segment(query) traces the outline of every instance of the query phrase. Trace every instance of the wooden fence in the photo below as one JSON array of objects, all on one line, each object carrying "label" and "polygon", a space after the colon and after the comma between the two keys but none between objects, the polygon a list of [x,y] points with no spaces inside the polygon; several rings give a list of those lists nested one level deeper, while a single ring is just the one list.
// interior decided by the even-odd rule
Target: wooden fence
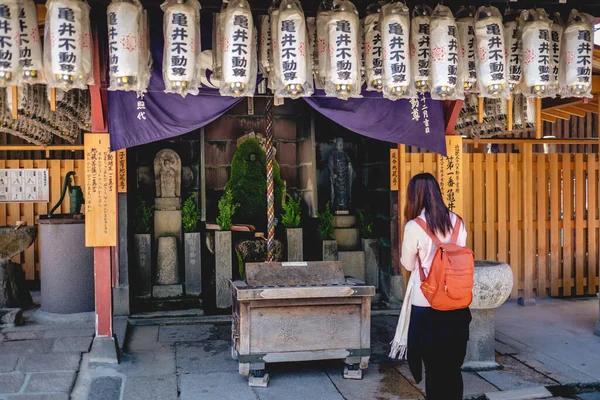
[{"label": "wooden fence", "polygon": [[[599,200],[600,196],[599,173],[600,160],[598,153],[582,154],[534,154],[529,150],[519,154],[463,154],[463,185],[464,205],[463,218],[467,224],[468,244],[474,251],[477,259],[497,260],[510,263],[516,281],[511,297],[526,296],[564,296],[593,295],[597,293],[599,281]],[[417,173],[424,172],[437,173],[437,155],[431,154],[401,153],[400,160],[400,193],[404,193],[409,178]],[[400,195],[400,210],[403,210],[403,199]],[[405,222],[402,215],[400,222],[401,229]]]},{"label": "wooden fence", "polygon": [[[74,185],[80,185],[84,190],[84,181],[85,177],[84,160],[0,160],[0,168],[49,168],[49,195],[50,201],[46,203],[0,203],[0,226],[7,225],[14,225],[18,221],[26,221],[28,225],[36,224],[38,216],[47,214],[60,198],[64,178],[69,171],[75,171]],[[39,257],[39,236],[33,245],[21,254],[14,257],[13,261],[22,265],[28,280],[35,279],[40,270]],[[67,192],[61,207],[54,213],[69,213],[70,207],[70,200]]]}]

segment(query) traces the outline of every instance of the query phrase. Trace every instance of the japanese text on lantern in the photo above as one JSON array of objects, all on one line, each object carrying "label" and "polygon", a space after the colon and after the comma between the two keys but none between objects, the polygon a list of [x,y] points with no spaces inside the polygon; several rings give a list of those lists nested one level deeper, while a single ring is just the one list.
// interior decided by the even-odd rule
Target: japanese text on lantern
[{"label": "japanese text on lantern", "polygon": [[231,63],[233,75],[235,77],[246,77],[248,74],[248,68],[249,68],[247,55],[248,51],[249,30],[248,17],[244,15],[235,15],[233,23],[235,31],[233,32],[232,57]]},{"label": "japanese text on lantern", "polygon": [[517,29],[513,29],[510,38],[510,44],[509,42],[510,50],[509,71],[509,80],[515,82],[519,82],[521,78],[522,71],[521,64],[521,50],[519,44],[519,37],[520,31]]},{"label": "japanese text on lantern", "polygon": [[430,127],[430,123],[428,111],[428,107],[426,102],[426,98],[424,93],[420,93],[421,113],[423,117],[424,132],[428,135],[431,131]]},{"label": "japanese text on lantern", "polygon": [[460,136],[446,136],[447,152],[447,157],[440,156],[438,160],[438,178],[442,195],[447,206],[450,210],[460,215],[462,211],[462,140]]},{"label": "japanese text on lantern", "polygon": [[469,39],[467,44],[468,52],[468,76],[472,79],[476,79],[476,75],[475,50],[475,36],[474,29],[473,25],[469,25],[467,33]]},{"label": "japanese text on lantern", "polygon": [[577,48],[577,78],[578,82],[583,83],[589,83],[591,78],[591,68],[592,50],[593,46],[592,41],[591,31],[587,30],[578,30],[578,41],[580,41]]},{"label": "japanese text on lantern", "polygon": [[283,80],[287,83],[296,82],[298,75],[298,64],[296,58],[301,50],[298,43],[296,21],[291,19],[281,21],[281,51]]},{"label": "japanese text on lantern", "polygon": [[487,51],[487,57],[489,61],[490,75],[492,81],[503,81],[505,76],[504,65],[505,67],[504,58],[505,49],[503,47],[502,37],[500,30],[500,25],[496,23],[486,25],[486,31],[488,36]]},{"label": "japanese text on lantern", "polygon": [[182,13],[173,13],[172,18],[171,45],[171,72],[173,76],[178,76],[182,77],[187,75],[188,60],[187,56],[188,50],[192,50],[191,42],[187,39],[189,35],[188,32],[188,19],[186,14]]},{"label": "japanese text on lantern", "polygon": [[398,149],[390,149],[390,190],[398,190],[399,186],[399,160]]},{"label": "japanese text on lantern", "polygon": [[337,77],[338,83],[348,82],[352,80],[352,71],[356,68],[353,64],[353,55],[356,51],[356,48],[352,48],[355,44],[352,39],[354,32],[352,32],[352,27],[350,21],[346,20],[340,20],[336,22],[336,28],[337,36],[335,42],[336,46],[335,61]]},{"label": "japanese text on lantern", "polygon": [[146,105],[144,100],[145,94],[143,93],[139,93],[137,97],[137,119],[141,121],[141,120],[145,120],[147,119],[146,112]]},{"label": "japanese text on lantern", "polygon": [[[110,59],[109,57],[110,71],[113,73],[119,73],[119,60],[117,42],[118,38],[117,21],[117,12],[110,12],[108,20],[109,28],[109,35],[110,43],[109,41]],[[132,23],[127,21],[124,23]]]},{"label": "japanese text on lantern", "polygon": [[[17,61],[19,59],[13,53],[14,50],[18,55],[18,41],[15,41],[15,33],[13,33],[17,27],[13,25],[13,18],[10,7],[6,5],[0,5],[0,69],[5,70],[10,70],[13,66],[13,60]],[[15,43],[17,48],[15,50]]]},{"label": "japanese text on lantern", "polygon": [[85,153],[86,187],[86,228],[86,247],[97,247],[116,246],[116,218],[117,186],[115,153],[110,152],[109,134],[86,134],[84,146]]},{"label": "japanese text on lantern", "polygon": [[458,46],[457,27],[454,25],[450,25],[448,28],[448,35],[451,37],[448,44],[448,81],[451,85],[455,85],[457,83],[458,65]]},{"label": "japanese text on lantern", "polygon": [[388,29],[389,37],[389,42],[385,44],[388,50],[391,63],[389,67],[389,71],[385,70],[387,74],[388,72],[392,78],[393,83],[405,83],[407,80],[407,63],[406,44],[404,41],[404,30],[403,25],[397,22],[392,22],[384,29]]},{"label": "japanese text on lantern", "polygon": [[430,39],[430,26],[427,22],[426,24],[418,24],[418,36],[416,54],[418,61],[417,65],[418,67],[418,77],[420,78],[427,79],[429,75],[429,69],[430,63],[429,59]]},{"label": "japanese text on lantern", "polygon": [[77,54],[73,51],[79,43],[77,43],[80,33],[76,30],[81,26],[75,22],[75,13],[72,8],[64,7],[58,7],[58,19],[60,22],[58,30],[58,47],[60,51],[58,55],[60,69],[64,72],[74,72],[77,64]]}]

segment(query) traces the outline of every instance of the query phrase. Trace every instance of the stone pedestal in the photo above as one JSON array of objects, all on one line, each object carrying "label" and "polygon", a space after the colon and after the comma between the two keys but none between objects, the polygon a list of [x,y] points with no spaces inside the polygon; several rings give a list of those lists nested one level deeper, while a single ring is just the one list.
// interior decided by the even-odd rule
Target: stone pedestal
[{"label": "stone pedestal", "polygon": [[379,241],[376,239],[362,239],[362,249],[364,253],[365,261],[365,284],[373,286],[379,289]]},{"label": "stone pedestal", "polygon": [[178,254],[177,242],[175,237],[160,237],[158,240],[156,276],[156,284],[153,288],[153,297],[174,297],[182,295],[182,285],[179,284],[180,280]]},{"label": "stone pedestal", "polygon": [[137,295],[147,296],[151,296],[152,284],[152,251],[151,234],[135,234],[133,247],[134,251],[134,259],[137,277],[135,280],[137,287]]},{"label": "stone pedestal", "polygon": [[322,243],[322,249],[323,261],[337,261],[338,259],[338,253],[337,242],[334,240],[323,240]]},{"label": "stone pedestal", "polygon": [[184,233],[184,250],[185,262],[184,266],[185,270],[185,284],[186,294],[196,295],[200,295],[202,291],[201,268],[201,232],[194,232],[192,233]]},{"label": "stone pedestal", "polygon": [[288,261],[292,262],[295,261],[304,261],[303,248],[303,232],[301,228],[286,228],[287,243],[287,247]]},{"label": "stone pedestal", "polygon": [[351,215],[336,215],[333,222],[334,228],[334,237],[337,243],[338,250],[346,251],[357,250],[360,246],[360,241],[358,228],[356,228],[356,217]]},{"label": "stone pedestal", "polygon": [[231,307],[232,303],[230,284],[232,277],[232,231],[215,231],[215,271],[216,293],[216,304],[217,308],[224,308]]},{"label": "stone pedestal", "polygon": [[495,360],[495,331],[494,310],[505,302],[511,293],[513,285],[513,275],[510,266],[504,263],[488,261],[475,261],[475,269],[473,295],[473,301],[470,307],[473,319],[470,325],[470,337],[467,347],[467,354],[463,366],[463,370],[472,371],[491,370],[499,367]]},{"label": "stone pedestal", "polygon": [[365,253],[362,251],[338,251],[338,259],[342,264],[345,276],[349,276],[360,280],[364,282],[365,280]]},{"label": "stone pedestal", "polygon": [[178,248],[182,247],[182,219],[180,210],[156,210],[154,213],[154,228],[155,246],[157,246],[159,237],[171,236],[177,239]]}]

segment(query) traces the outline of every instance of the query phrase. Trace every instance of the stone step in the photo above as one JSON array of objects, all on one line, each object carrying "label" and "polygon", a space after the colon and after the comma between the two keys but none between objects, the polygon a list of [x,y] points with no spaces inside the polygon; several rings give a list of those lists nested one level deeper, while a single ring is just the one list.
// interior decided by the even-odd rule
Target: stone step
[{"label": "stone step", "polygon": [[342,264],[345,276],[350,276],[365,282],[365,256],[364,251],[338,251],[338,259]]},{"label": "stone step", "polygon": [[360,244],[359,231],[357,228],[335,228],[334,231],[334,237],[337,243],[338,250],[346,251],[355,250],[360,248]]},{"label": "stone step", "polygon": [[548,391],[544,386],[513,390],[505,391],[498,392],[486,393],[486,398],[489,400],[518,400],[541,399],[546,399],[552,397],[552,393]]}]

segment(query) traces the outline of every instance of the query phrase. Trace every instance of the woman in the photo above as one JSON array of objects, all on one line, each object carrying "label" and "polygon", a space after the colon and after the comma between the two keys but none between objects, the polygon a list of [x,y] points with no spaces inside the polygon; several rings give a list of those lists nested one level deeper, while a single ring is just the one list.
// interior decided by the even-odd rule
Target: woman
[{"label": "woman", "polygon": [[466,246],[466,230],[459,216],[450,211],[444,203],[438,182],[430,173],[415,175],[408,184],[405,212],[406,223],[404,233],[401,257],[401,263],[411,274],[390,356],[403,358],[407,353],[410,369],[416,382],[420,382],[422,378],[422,362],[425,366],[426,384],[426,399],[431,400],[463,400],[463,385],[461,369],[466,353],[466,347],[469,336],[469,326],[471,315],[468,308],[450,311],[439,311],[432,308],[420,289],[421,281],[419,267],[421,263],[425,277],[429,273],[437,247],[427,233],[414,219],[419,218],[425,221],[430,231],[435,233],[441,243],[450,243],[455,223],[459,220],[456,244]]}]

